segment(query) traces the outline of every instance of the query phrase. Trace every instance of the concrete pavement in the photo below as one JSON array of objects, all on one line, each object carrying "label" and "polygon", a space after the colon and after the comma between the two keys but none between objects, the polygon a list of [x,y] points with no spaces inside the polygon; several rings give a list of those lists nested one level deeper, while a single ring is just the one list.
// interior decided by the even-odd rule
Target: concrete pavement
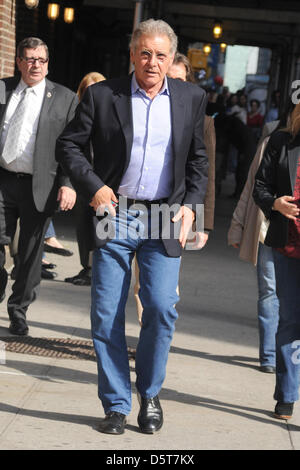
[{"label": "concrete pavement", "polygon": [[[258,340],[256,310],[256,280],[254,268],[239,260],[235,251],[227,247],[226,236],[234,203],[225,197],[217,201],[215,231],[211,234],[208,246],[200,252],[184,252],[180,285],[181,300],[178,306],[179,318],[169,358],[166,382],[160,396],[165,416],[164,428],[156,435],[144,435],[139,432],[136,421],[138,406],[134,384],[134,361],[131,361],[133,392],[133,405],[125,435],[111,436],[98,433],[97,427],[104,414],[97,396],[97,374],[95,362],[77,359],[63,359],[4,351],[0,368],[0,449],[39,449],[64,450],[83,449],[112,450],[150,450],[255,449],[284,450],[300,449],[300,406],[296,404],[294,416],[288,424],[274,419],[272,413],[275,403],[273,399],[274,375],[264,374],[258,371]],[[31,337],[90,339],[89,305],[90,307],[89,287],[76,287],[63,282],[65,277],[77,273],[80,268],[72,216],[65,215],[57,217],[56,226],[59,237],[66,247],[74,251],[74,256],[69,259],[49,254],[48,259],[57,264],[58,277],[53,281],[42,281],[39,297],[27,312]],[[139,330],[132,291],[127,308],[127,330],[128,346],[136,346]],[[9,336],[5,300],[0,306],[0,339]]]}]

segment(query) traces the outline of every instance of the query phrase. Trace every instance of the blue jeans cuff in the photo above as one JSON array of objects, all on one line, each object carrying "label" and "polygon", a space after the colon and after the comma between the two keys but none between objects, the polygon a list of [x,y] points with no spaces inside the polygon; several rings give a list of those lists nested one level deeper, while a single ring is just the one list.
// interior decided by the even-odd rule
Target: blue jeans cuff
[{"label": "blue jeans cuff", "polygon": [[105,410],[105,412],[106,416],[109,412],[117,412],[127,416],[130,414],[130,410],[125,410],[119,407],[112,407],[109,409]]}]

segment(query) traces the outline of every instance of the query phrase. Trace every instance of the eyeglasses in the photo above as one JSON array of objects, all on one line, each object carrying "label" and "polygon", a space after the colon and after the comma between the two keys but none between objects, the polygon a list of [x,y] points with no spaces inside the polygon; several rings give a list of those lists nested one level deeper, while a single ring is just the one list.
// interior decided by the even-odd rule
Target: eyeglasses
[{"label": "eyeglasses", "polygon": [[26,57],[25,57],[20,58],[25,61],[26,61],[26,63],[30,65],[34,65],[36,61],[41,65],[43,65],[48,62],[49,59],[40,58]]}]

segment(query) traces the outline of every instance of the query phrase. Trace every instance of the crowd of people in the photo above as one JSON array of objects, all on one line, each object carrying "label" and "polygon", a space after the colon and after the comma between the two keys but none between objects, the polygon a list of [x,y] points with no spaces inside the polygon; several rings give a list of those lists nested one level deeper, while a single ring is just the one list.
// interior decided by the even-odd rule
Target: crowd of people
[{"label": "crowd of people", "polygon": [[[291,418],[299,387],[299,361],[293,359],[294,343],[300,340],[299,284],[300,234],[299,216],[300,210],[300,104],[288,107],[284,116],[279,116],[279,92],[275,92],[273,105],[264,117],[260,112],[260,102],[254,98],[249,101],[243,91],[231,95],[225,86],[221,94],[202,90],[196,83],[188,59],[177,51],[177,36],[165,21],[147,20],[139,25],[132,35],[129,55],[135,71],[128,77],[109,80],[99,73],[91,72],[83,78],[76,93],[47,79],[49,57],[47,45],[39,38],[26,38],[18,45],[16,63],[21,76],[3,80],[7,96],[0,108],[3,124],[0,139],[0,301],[4,301],[8,275],[5,266],[5,247],[9,245],[15,263],[12,290],[7,303],[11,335],[28,335],[27,310],[35,298],[41,278],[54,279],[56,266],[47,260],[46,253],[73,256],[57,239],[53,221],[54,210],[76,210],[76,233],[82,269],[79,273],[64,280],[77,286],[91,285],[91,313],[92,333],[98,366],[98,393],[106,416],[99,430],[111,434],[123,434],[126,426],[126,416],[131,412],[131,388],[125,332],[125,307],[130,286],[132,262],[136,268],[135,296],[141,329],[136,355],[136,384],[140,406],[138,421],[141,432],[151,435],[163,426],[163,412],[159,399],[177,314],[176,307],[180,290],[178,284],[181,255],[192,229],[194,250],[205,246],[214,227],[215,194],[221,194],[221,185],[229,168],[234,169],[236,177],[234,196],[238,201],[228,234],[228,244],[238,249],[241,258],[256,266],[258,285],[259,356],[261,371],[276,374],[275,417],[282,419]],[[158,210],[174,206],[178,208],[172,216],[159,223],[159,238],[149,236]],[[117,235],[100,237],[98,225],[113,220]],[[142,223],[139,217],[143,211],[148,223]],[[132,226],[136,228],[135,236],[131,235]],[[166,226],[169,236],[164,237]]]},{"label": "crowd of people", "polygon": [[261,102],[256,99],[248,99],[244,89],[239,90],[235,93],[230,93],[228,87],[223,87],[222,92],[217,94],[215,91],[208,90],[208,99],[207,114],[214,117],[217,136],[216,177],[216,194],[220,196],[222,188],[222,181],[225,179],[228,172],[234,173],[236,184],[232,197],[238,199],[240,196],[246,181],[250,166],[258,144],[262,136],[263,128],[266,123],[275,121],[279,119],[279,106],[280,94],[277,90],[272,93],[270,108],[263,114]]}]

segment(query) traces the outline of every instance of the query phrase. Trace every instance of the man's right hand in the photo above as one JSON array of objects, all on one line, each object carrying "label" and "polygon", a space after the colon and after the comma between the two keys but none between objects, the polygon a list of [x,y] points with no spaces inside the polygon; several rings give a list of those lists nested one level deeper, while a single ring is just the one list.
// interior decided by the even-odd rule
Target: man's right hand
[{"label": "man's right hand", "polygon": [[118,200],[113,191],[110,187],[105,185],[99,189],[94,195],[89,205],[96,211],[98,215],[103,216],[106,210],[108,210],[112,217],[116,217],[116,212],[114,206],[113,208],[112,201],[118,204]]}]

